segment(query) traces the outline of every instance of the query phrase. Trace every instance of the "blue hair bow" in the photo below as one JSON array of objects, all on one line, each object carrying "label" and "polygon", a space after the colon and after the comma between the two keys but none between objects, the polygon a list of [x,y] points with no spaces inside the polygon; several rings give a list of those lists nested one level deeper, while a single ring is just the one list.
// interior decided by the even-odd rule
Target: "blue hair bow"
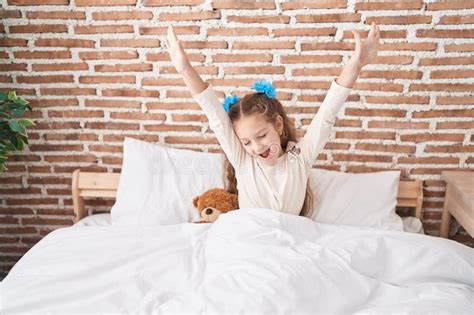
[{"label": "blue hair bow", "polygon": [[271,99],[274,99],[276,95],[276,93],[275,89],[271,83],[263,80],[264,81],[256,81],[252,86],[253,89],[259,93],[265,93],[266,96]]},{"label": "blue hair bow", "polygon": [[223,106],[225,111],[228,112],[229,112],[231,106],[233,105],[239,101],[239,97],[236,95],[232,95],[225,97],[225,99],[223,101]]}]

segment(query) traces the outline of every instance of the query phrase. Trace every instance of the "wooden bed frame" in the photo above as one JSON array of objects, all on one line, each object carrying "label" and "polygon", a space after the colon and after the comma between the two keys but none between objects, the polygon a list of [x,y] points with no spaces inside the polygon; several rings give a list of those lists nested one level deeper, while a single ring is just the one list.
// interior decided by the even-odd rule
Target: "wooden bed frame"
[{"label": "wooden bed frame", "polygon": [[[115,173],[87,172],[81,172],[80,169],[76,169],[73,173],[72,182],[72,191],[75,220],[78,221],[87,215],[84,208],[84,198],[89,197],[105,197],[115,198],[119,180],[121,174]],[[422,180],[414,180],[410,181],[406,180],[400,180],[397,199],[397,207],[413,207],[415,217],[421,219],[421,214],[423,197]]]}]

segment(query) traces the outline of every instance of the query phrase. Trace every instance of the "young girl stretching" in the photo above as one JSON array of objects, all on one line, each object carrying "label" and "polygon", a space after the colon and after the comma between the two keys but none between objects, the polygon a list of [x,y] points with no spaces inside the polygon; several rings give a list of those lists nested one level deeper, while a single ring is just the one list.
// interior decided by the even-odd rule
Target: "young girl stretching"
[{"label": "young girl stretching", "polygon": [[236,96],[228,96],[221,105],[211,84],[203,81],[191,65],[181,44],[170,25],[165,43],[177,72],[181,74],[192,95],[205,113],[209,121],[209,125],[215,134],[228,160],[228,190],[234,193],[238,193],[239,207],[270,208],[287,213],[310,217],[312,209],[311,192],[308,188],[308,180],[312,166],[320,152],[324,147],[329,137],[339,111],[350,92],[363,66],[372,62],[377,55],[379,36],[379,28],[373,22],[366,40],[362,41],[357,31],[352,30],[355,40],[355,51],[337,79],[332,81],[328,92],[316,115],[308,126],[306,134],[298,143],[293,129],[282,105],[275,97],[275,90],[269,82],[261,81],[253,83],[253,89],[257,92],[244,96],[241,100]]}]

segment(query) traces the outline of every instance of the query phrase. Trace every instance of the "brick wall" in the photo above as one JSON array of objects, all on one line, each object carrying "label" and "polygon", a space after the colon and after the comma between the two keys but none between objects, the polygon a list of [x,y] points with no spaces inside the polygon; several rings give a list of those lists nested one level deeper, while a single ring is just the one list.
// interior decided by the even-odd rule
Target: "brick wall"
[{"label": "brick wall", "polygon": [[[129,0],[2,0],[0,32],[0,82],[2,90],[15,89],[30,102],[34,110],[27,115],[38,123],[29,133],[30,144],[27,150],[9,155],[8,171],[0,176],[0,278],[4,277],[13,264],[32,246],[51,230],[72,225],[71,174],[76,167],[88,171],[121,172],[123,136],[199,150],[218,151],[219,147],[202,112],[193,101],[169,60],[163,44],[167,25],[173,24],[199,73],[212,81],[220,92],[248,93],[250,84],[258,78],[271,80],[301,135],[317,110],[333,78],[338,75],[355,47],[350,29],[363,29],[365,38],[370,22],[375,20],[381,28],[381,47],[376,63],[365,68],[338,119],[332,137],[319,157],[316,166],[348,172],[366,172],[400,168],[404,177],[422,179],[424,183],[423,223],[427,234],[438,235],[446,183],[439,178],[442,169],[474,169],[473,42],[474,1],[410,1],[382,2],[345,0],[291,1]],[[113,200],[87,200],[87,209],[104,210],[112,206]],[[473,247],[474,242],[461,227],[452,238]]]}]

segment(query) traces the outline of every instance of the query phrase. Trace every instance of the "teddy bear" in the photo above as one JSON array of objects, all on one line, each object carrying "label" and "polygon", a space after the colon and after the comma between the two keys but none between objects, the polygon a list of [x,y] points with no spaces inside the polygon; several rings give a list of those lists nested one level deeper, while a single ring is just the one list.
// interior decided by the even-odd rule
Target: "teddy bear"
[{"label": "teddy bear", "polygon": [[199,196],[195,197],[193,200],[193,204],[201,216],[202,220],[196,223],[211,223],[216,221],[220,214],[235,210],[239,208],[238,201],[238,196],[227,191],[227,190],[219,188],[213,188],[208,190]]}]

